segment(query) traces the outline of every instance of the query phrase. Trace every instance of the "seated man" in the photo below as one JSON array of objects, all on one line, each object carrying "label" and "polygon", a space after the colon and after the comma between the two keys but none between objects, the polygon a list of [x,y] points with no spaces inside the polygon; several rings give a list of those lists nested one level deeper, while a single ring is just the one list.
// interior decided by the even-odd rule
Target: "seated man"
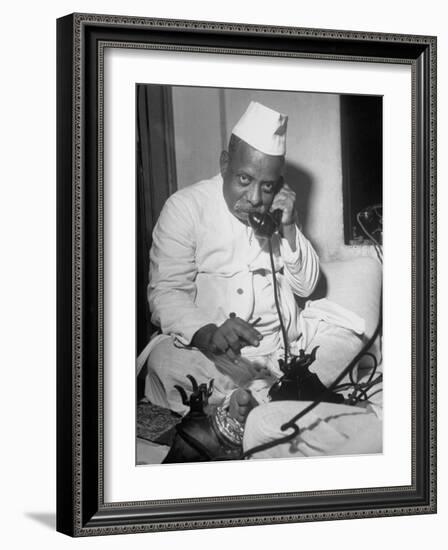
[{"label": "seated man", "polygon": [[[366,321],[356,312],[326,298],[308,303],[303,310],[299,310],[294,296],[307,297],[314,291],[319,278],[319,261],[316,253],[297,225],[295,206],[296,195],[281,176],[285,163],[287,117],[253,101],[233,130],[228,150],[221,153],[219,175],[176,192],[166,202],[153,233],[153,242],[150,254],[150,279],[148,297],[153,323],[160,327],[161,333],[153,338],[139,359],[140,364],[147,359],[148,371],[145,393],[150,402],[183,414],[187,411],[175,386],[189,387],[186,375],[192,375],[199,383],[215,380],[209,404],[223,407],[233,419],[244,424],[250,411],[259,403],[270,408],[268,390],[281,375],[279,360],[286,354],[298,356],[301,349],[309,353],[318,345],[316,357],[310,368],[325,386],[329,385],[362,347]],[[259,237],[249,222],[251,215],[280,210],[279,230],[271,238]],[[260,406],[252,432],[262,431],[255,438],[246,433],[246,447],[267,436],[261,425],[268,421]],[[275,421],[281,423],[282,403],[275,403]],[[290,418],[297,402],[282,408]],[[333,453],[333,447],[324,449],[323,453]]]}]

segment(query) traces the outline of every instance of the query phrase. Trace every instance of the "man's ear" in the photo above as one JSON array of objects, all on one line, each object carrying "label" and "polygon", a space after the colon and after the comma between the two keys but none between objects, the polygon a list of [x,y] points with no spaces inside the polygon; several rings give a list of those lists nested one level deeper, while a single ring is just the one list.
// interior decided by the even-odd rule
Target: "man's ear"
[{"label": "man's ear", "polygon": [[224,179],[227,173],[229,165],[230,159],[229,153],[225,150],[221,152],[220,159],[220,170],[222,178]]}]

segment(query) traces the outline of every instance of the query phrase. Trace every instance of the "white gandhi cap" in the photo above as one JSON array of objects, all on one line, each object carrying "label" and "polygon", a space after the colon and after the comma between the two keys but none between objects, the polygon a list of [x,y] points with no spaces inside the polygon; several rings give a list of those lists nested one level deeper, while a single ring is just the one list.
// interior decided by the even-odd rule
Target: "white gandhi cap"
[{"label": "white gandhi cap", "polygon": [[252,101],[249,105],[246,111],[234,127],[232,133],[256,149],[268,155],[280,156],[284,156],[286,152],[286,133],[288,117],[257,102]]}]

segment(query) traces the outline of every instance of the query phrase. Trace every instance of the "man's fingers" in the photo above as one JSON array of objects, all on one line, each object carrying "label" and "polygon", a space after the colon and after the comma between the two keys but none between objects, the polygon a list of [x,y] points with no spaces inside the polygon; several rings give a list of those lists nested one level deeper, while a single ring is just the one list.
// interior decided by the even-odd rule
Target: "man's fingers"
[{"label": "man's fingers", "polygon": [[236,332],[233,328],[230,328],[224,335],[228,343],[230,348],[237,354],[239,353],[242,346],[241,340]]},{"label": "man's fingers", "polygon": [[239,318],[233,317],[229,319],[215,331],[211,343],[211,350],[215,353],[226,353],[233,360],[239,356],[241,348],[247,345],[258,346],[262,336],[259,332],[248,323]]},{"label": "man's fingers", "polygon": [[228,357],[231,361],[235,361],[238,358],[239,354],[235,353],[232,348],[229,347],[225,352]]},{"label": "man's fingers", "polygon": [[[238,324],[238,326],[242,328],[241,329],[249,331],[250,334],[255,338],[259,340],[263,338],[261,333],[251,324],[247,322],[240,318],[236,318],[235,320]],[[261,320],[261,318],[260,317],[257,321],[257,322]]]},{"label": "man's fingers", "polygon": [[215,333],[212,340],[212,344],[213,344],[215,348],[217,353],[225,353],[228,348],[228,343],[226,339],[220,330],[219,328]]},{"label": "man's fingers", "polygon": [[286,195],[291,195],[295,196],[296,194],[294,190],[285,182],[284,182],[282,186],[278,191],[276,195],[277,198],[277,196]]},{"label": "man's fingers", "polygon": [[218,353],[226,353],[234,359],[238,356],[240,351],[243,344],[235,331],[231,330],[227,327],[221,327],[215,334],[213,338],[213,343],[217,354]]},{"label": "man's fingers", "polygon": [[290,188],[285,185],[275,196],[271,206],[272,211],[274,208],[282,206],[280,205],[286,206],[295,204],[296,199],[296,195],[294,191]]},{"label": "man's fingers", "polygon": [[252,327],[247,323],[241,320],[241,322],[235,324],[234,329],[239,338],[243,340],[247,343],[253,346],[258,346],[261,339],[262,339],[262,335],[258,331]]}]

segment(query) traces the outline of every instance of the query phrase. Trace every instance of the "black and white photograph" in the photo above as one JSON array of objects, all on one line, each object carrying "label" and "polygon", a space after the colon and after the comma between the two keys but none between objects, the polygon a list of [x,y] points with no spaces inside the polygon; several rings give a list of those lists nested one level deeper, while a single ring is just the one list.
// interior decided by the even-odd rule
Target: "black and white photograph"
[{"label": "black and white photograph", "polygon": [[3,33],[2,128],[4,132],[2,224],[2,548],[9,549],[170,550],[275,550],[279,545],[328,550],[359,546],[364,550],[385,550],[395,541],[406,550],[438,549],[446,534],[448,518],[448,431],[443,424],[448,415],[448,348],[438,336],[446,327],[448,256],[443,236],[448,234],[448,107],[448,39],[444,3],[434,0],[416,5],[379,0],[367,5],[354,0],[309,2],[144,0],[35,3],[7,3]]},{"label": "black and white photograph", "polygon": [[371,95],[206,87],[137,83],[136,92],[136,465],[379,454],[383,452],[383,368],[382,306],[383,250],[383,97]]}]

